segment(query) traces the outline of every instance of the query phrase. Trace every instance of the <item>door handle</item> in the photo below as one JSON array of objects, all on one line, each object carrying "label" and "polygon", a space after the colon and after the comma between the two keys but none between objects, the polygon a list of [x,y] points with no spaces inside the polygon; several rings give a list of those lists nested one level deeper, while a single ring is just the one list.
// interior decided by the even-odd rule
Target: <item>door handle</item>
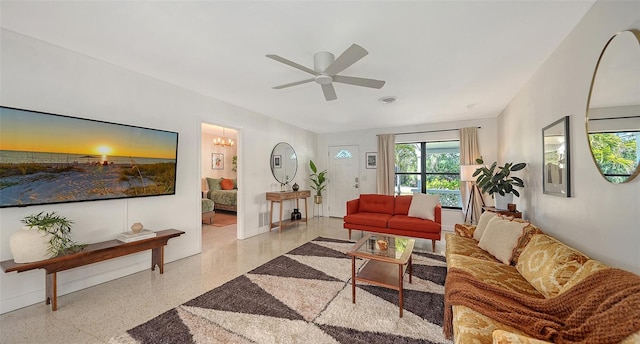
[{"label": "door handle", "polygon": [[357,189],[359,186],[358,184],[355,184],[354,187],[355,188]]}]

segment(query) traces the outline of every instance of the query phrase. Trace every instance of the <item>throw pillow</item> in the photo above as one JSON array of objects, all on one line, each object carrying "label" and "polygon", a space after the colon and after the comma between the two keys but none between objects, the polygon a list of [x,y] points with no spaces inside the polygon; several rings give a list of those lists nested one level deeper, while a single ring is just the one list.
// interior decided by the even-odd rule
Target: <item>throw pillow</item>
[{"label": "throw pillow", "polygon": [[433,195],[418,193],[413,193],[411,204],[407,215],[411,217],[415,217],[435,221],[435,208],[440,201],[439,195]]},{"label": "throw pillow", "polygon": [[519,239],[517,244],[514,249],[513,254],[511,258],[511,264],[515,266],[516,265],[521,254],[524,249],[530,241],[533,236],[537,234],[544,234],[541,229],[531,224],[526,222],[519,219],[515,219],[512,221],[526,223],[528,225],[524,227],[523,234]]},{"label": "throw pillow", "polygon": [[482,213],[480,217],[477,225],[475,230],[473,234],[473,238],[477,241],[481,241],[480,240],[490,220],[497,216],[497,213],[486,211]]},{"label": "throw pillow", "polygon": [[519,222],[515,222],[498,217],[494,217],[488,224],[478,244],[478,246],[491,254],[504,264],[510,264],[514,249],[517,245],[520,237],[522,236],[524,227],[528,224]]},{"label": "throw pillow", "polygon": [[206,177],[209,190],[210,191],[216,191],[221,189],[220,184],[220,179],[212,178],[207,178]]},{"label": "throw pillow", "polygon": [[234,184],[232,180],[230,179],[222,179],[220,183],[222,190],[231,190],[234,188]]}]

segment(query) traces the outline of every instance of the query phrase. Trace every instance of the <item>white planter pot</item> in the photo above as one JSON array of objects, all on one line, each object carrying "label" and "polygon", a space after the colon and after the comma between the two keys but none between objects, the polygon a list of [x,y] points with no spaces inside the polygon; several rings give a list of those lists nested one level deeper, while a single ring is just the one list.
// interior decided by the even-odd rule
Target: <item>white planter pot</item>
[{"label": "white planter pot", "polygon": [[22,230],[15,232],[10,238],[9,246],[15,262],[18,263],[26,263],[44,260],[54,256],[49,251],[49,242],[51,238],[51,234],[41,231],[37,228],[32,228],[28,226],[23,226]]},{"label": "white planter pot", "polygon": [[513,194],[511,193],[506,194],[505,196],[501,196],[500,194],[496,193],[494,194],[495,200],[495,208],[501,210],[507,210],[507,204],[509,203],[513,203]]}]

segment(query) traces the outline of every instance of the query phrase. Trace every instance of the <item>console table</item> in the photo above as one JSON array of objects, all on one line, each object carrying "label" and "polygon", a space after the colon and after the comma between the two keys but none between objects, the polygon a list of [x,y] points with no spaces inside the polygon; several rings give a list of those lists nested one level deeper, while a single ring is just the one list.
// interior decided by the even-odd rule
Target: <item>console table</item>
[{"label": "console table", "polygon": [[186,232],[173,229],[169,229],[156,232],[156,237],[125,243],[115,240],[106,241],[87,245],[80,251],[75,253],[64,255],[60,255],[49,259],[28,263],[16,263],[12,260],[0,262],[0,266],[4,272],[22,272],[37,269],[44,269],[46,273],[45,288],[46,286],[46,304],[51,304],[52,311],[57,311],[57,272],[66,270],[114,258],[147,250],[152,250],[152,254],[151,271],[155,270],[155,266],[159,267],[160,274],[163,274],[164,256],[164,246],[166,246],[169,239],[180,236]]},{"label": "console table", "polygon": [[[298,222],[307,222],[308,213],[307,202],[307,198],[310,197],[310,190],[300,190],[298,191],[268,192],[266,194],[266,199],[270,201],[270,216],[269,220],[270,232],[272,228],[279,227],[279,233],[284,228]],[[296,199],[296,208],[299,208],[299,200],[303,199],[305,208],[304,217],[299,220],[287,220],[283,221],[283,206],[282,202],[286,200],[292,200]],[[279,203],[280,207],[279,222],[273,222],[273,211],[274,203]]]}]

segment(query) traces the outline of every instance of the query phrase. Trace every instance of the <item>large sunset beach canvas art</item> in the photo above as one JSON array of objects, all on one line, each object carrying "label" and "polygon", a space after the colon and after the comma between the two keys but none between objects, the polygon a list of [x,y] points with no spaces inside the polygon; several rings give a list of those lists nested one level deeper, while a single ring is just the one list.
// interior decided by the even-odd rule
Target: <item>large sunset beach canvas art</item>
[{"label": "large sunset beach canvas art", "polygon": [[10,207],[57,203],[166,195],[175,194],[178,133],[167,131],[72,117],[0,106],[0,207]]}]

